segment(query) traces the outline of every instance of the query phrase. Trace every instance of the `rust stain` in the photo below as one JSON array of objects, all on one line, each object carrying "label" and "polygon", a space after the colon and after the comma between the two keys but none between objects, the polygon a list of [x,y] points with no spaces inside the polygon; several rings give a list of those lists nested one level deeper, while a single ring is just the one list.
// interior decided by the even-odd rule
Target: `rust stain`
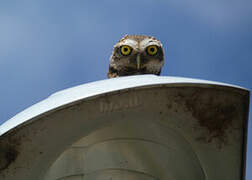
[{"label": "rust stain", "polygon": [[3,157],[0,158],[4,158],[2,160],[3,163],[1,163],[0,170],[1,171],[8,168],[11,163],[14,162],[17,157],[18,153],[18,151],[14,148],[7,148],[9,149],[5,152],[4,153]]},{"label": "rust stain", "polygon": [[219,149],[231,142],[230,136],[232,136],[232,140],[236,140],[240,139],[239,134],[239,130],[240,132],[243,124],[235,120],[241,118],[243,109],[242,103],[244,103],[240,101],[242,95],[236,93],[228,90],[224,91],[223,89],[211,88],[200,88],[190,87],[192,88],[187,88],[187,92],[180,89],[174,88],[174,93],[173,98],[168,100],[175,103],[174,107],[170,105],[166,104],[168,109],[172,108],[171,109],[175,112],[180,113],[176,107],[180,107],[179,110],[185,111],[189,113],[193,116],[196,121],[187,123],[192,123],[192,127],[195,132],[195,140],[202,143],[210,143],[215,144]]},{"label": "rust stain", "polygon": [[18,155],[18,151],[16,146],[10,145],[9,143],[5,143],[0,141],[0,173],[3,170],[7,169],[10,165],[12,163],[15,161]]},{"label": "rust stain", "polygon": [[187,108],[197,120],[198,124],[201,128],[205,128],[207,131],[207,135],[198,138],[197,140],[204,141],[202,142],[210,143],[214,140],[220,143],[219,146],[221,147],[222,145],[227,143],[227,132],[234,129],[233,126],[233,121],[237,114],[237,109],[235,103],[232,99],[223,97],[221,93],[217,91],[214,94],[213,92],[209,93],[209,90],[196,90],[190,97],[186,99],[185,104]]},{"label": "rust stain", "polygon": [[[37,124],[33,124],[34,120],[33,122],[29,124],[29,127],[27,127],[27,124],[15,128],[0,137],[0,179],[6,175],[10,169],[13,174],[17,172],[17,165],[19,157],[23,157],[24,155],[27,151],[24,151],[23,148],[28,145],[28,146],[33,144],[33,142],[32,138],[33,138],[43,131],[44,131],[46,127],[44,123],[44,117],[38,119],[39,125]],[[31,153],[37,153],[42,156],[43,152],[42,150],[36,149],[31,146]],[[22,167],[18,166],[18,168],[30,168],[28,162],[26,162]]]},{"label": "rust stain", "polygon": [[19,151],[21,144],[24,140],[25,139],[27,139],[27,137],[25,134],[21,134],[19,133],[22,128],[18,129],[15,130],[17,131],[13,131],[8,133],[4,135],[0,138],[0,172],[4,170],[8,169],[11,164],[14,163],[17,158],[19,154]]}]

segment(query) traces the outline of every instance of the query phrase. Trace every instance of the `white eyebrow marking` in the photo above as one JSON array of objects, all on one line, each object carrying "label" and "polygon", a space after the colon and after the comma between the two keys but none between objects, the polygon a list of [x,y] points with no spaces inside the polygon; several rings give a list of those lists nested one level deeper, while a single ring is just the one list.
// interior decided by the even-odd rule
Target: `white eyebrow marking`
[{"label": "white eyebrow marking", "polygon": [[120,47],[122,45],[128,45],[132,47],[133,48],[137,48],[137,43],[138,45],[137,41],[131,39],[127,39],[124,41],[119,43]]},{"label": "white eyebrow marking", "polygon": [[151,39],[144,39],[144,40],[140,42],[140,46],[143,50],[144,49],[148,46],[152,45],[161,46],[161,44],[157,41],[155,41]]}]

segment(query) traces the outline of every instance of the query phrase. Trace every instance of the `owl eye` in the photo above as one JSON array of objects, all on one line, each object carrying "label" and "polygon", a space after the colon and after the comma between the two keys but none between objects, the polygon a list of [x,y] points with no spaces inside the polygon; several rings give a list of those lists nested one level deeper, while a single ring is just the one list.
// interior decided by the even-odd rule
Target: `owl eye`
[{"label": "owl eye", "polygon": [[158,49],[157,46],[153,45],[151,45],[147,47],[147,53],[152,56],[156,54],[157,54]]},{"label": "owl eye", "polygon": [[132,48],[131,47],[127,45],[124,45],[120,47],[120,48],[122,55],[125,55],[126,56],[130,54],[132,50]]}]

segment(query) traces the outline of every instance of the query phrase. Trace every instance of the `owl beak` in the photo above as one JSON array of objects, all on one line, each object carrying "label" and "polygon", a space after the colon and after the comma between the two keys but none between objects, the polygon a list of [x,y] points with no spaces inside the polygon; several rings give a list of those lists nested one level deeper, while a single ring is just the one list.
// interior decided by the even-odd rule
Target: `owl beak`
[{"label": "owl beak", "polygon": [[137,54],[136,60],[137,62],[137,70],[139,70],[141,66],[141,63],[140,54]]}]

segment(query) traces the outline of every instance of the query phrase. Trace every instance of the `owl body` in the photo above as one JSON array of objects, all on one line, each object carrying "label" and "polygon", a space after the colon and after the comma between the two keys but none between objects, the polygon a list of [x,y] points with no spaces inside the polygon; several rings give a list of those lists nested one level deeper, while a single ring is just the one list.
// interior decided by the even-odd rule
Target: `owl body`
[{"label": "owl body", "polygon": [[123,76],[135,75],[144,74],[153,74],[160,75],[162,67],[164,63],[164,55],[162,46],[161,42],[154,38],[154,37],[142,35],[125,35],[122,39],[118,41],[114,47],[112,55],[110,59],[110,62],[108,74],[108,78]]}]

